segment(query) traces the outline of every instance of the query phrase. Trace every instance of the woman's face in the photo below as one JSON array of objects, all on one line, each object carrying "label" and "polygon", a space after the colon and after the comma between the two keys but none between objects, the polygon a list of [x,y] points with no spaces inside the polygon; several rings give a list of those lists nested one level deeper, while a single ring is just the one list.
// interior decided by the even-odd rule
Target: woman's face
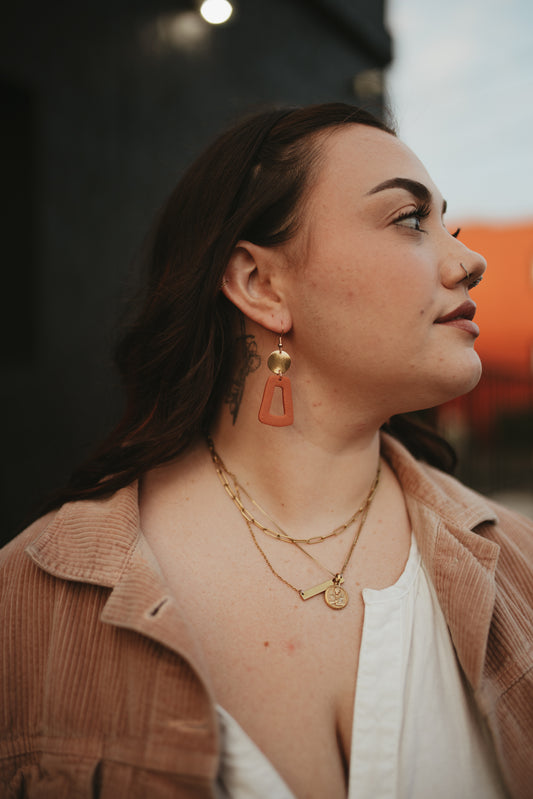
[{"label": "woman's face", "polygon": [[[289,257],[298,264],[285,272],[287,296],[292,317],[291,342],[294,348],[294,366],[309,379],[320,377],[373,403],[385,416],[437,404],[474,388],[482,369],[474,347],[477,328],[469,319],[468,288],[485,270],[485,259],[467,248],[446,229],[443,219],[444,201],[422,164],[402,142],[380,130],[353,124],[324,137],[323,162],[305,205],[300,230],[289,246]],[[441,318],[456,315],[468,318],[440,323]],[[468,281],[461,261],[472,277]]]}]

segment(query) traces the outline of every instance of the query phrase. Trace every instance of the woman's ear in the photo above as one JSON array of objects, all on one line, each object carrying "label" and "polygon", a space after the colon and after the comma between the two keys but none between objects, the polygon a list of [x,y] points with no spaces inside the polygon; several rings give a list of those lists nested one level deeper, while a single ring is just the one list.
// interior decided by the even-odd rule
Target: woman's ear
[{"label": "woman's ear", "polygon": [[288,332],[292,325],[292,319],[284,298],[282,272],[286,267],[279,252],[245,241],[239,241],[236,246],[229,261],[222,284],[222,290],[226,297],[248,317],[265,328],[274,332]]}]

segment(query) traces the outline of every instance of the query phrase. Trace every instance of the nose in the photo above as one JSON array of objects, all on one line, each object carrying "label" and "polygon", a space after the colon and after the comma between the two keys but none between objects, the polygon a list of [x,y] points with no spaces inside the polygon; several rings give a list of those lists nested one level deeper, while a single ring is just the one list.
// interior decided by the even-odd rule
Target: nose
[{"label": "nose", "polygon": [[447,268],[444,273],[443,282],[448,288],[453,288],[457,285],[463,283],[468,289],[473,287],[480,280],[487,267],[486,259],[480,254],[470,249],[463,244],[459,242],[460,248],[454,249],[453,253],[449,253],[447,260]]}]

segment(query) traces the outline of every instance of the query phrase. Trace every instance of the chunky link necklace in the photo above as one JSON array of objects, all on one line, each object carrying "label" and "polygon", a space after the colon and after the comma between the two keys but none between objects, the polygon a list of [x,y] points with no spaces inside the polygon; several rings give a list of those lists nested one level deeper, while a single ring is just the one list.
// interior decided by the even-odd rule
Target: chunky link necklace
[{"label": "chunky link necklace", "polygon": [[[290,536],[251,498],[247,491],[241,487],[234,474],[228,471],[215,449],[212,439],[208,437],[207,442],[217,474],[226,492],[238,509],[245,521],[253,541],[272,573],[282,582],[298,594],[305,601],[323,592],[327,606],[338,611],[348,604],[349,594],[342,586],[345,572],[359,538],[379,483],[381,468],[379,464],[373,483],[367,496],[362,504],[346,523],[342,524],[329,534],[308,539],[297,539]],[[307,589],[299,589],[287,581],[276,571],[259,543],[253,530],[253,526],[268,535],[281,541],[292,544],[330,574],[331,578]],[[302,544],[311,544],[318,543],[342,532],[355,521],[360,514],[361,518],[340,571],[332,572],[302,547]],[[277,532],[260,524],[244,506],[240,497],[241,490],[249,500],[277,526]]]}]

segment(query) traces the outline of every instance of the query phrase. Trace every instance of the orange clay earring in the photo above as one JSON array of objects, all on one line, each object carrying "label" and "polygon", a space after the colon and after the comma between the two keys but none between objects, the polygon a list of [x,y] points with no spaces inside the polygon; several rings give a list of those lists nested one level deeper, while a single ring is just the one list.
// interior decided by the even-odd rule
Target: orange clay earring
[{"label": "orange clay earring", "polygon": [[[279,427],[291,425],[294,419],[293,413],[292,392],[290,380],[285,374],[291,366],[291,358],[282,348],[283,330],[279,337],[278,348],[270,354],[267,363],[268,367],[273,374],[267,379],[258,416],[260,422],[272,426]],[[274,392],[278,388],[282,391],[283,414],[273,414],[271,410]]]}]

